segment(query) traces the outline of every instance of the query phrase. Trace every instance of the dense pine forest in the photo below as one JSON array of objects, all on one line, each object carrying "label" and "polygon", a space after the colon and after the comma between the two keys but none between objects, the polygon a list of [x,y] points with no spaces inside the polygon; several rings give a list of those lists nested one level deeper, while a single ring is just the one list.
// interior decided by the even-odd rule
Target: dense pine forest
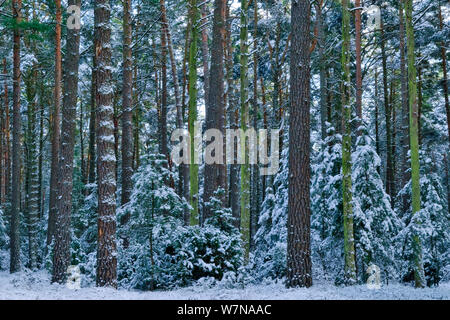
[{"label": "dense pine forest", "polygon": [[46,274],[49,283],[68,285],[71,280],[80,287],[111,287],[123,290],[164,291],[199,285],[239,288],[277,282],[288,288],[309,287],[325,283],[341,289],[361,285],[378,288],[395,284],[410,288],[438,287],[450,283],[450,197],[449,176],[450,118],[448,70],[450,27],[450,6],[446,0],[85,0],[0,0],[0,279],[17,274]]}]

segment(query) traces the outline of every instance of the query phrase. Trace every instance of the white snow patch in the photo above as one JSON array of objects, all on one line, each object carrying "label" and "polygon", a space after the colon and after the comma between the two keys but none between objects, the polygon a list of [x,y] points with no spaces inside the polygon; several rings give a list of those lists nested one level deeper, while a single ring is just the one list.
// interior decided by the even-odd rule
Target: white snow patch
[{"label": "white snow patch", "polygon": [[46,271],[30,272],[19,272],[12,275],[5,271],[0,271],[0,300],[11,300],[20,299],[35,300],[39,299],[56,300],[72,299],[77,300],[107,300],[111,299],[130,300],[184,300],[188,299],[197,300],[201,299],[210,300],[220,299],[251,300],[315,300],[319,299],[328,300],[358,300],[362,299],[377,300],[381,299],[394,300],[427,299],[450,300],[450,283],[444,283],[436,288],[415,289],[410,286],[399,284],[393,284],[383,287],[379,290],[372,290],[363,285],[348,287],[337,287],[330,283],[322,282],[316,282],[310,289],[286,289],[282,283],[271,283],[263,285],[251,285],[241,288],[229,289],[222,286],[210,287],[201,285],[169,291],[157,291],[153,292],[131,291],[122,289],[116,290],[109,288],[88,287],[79,289],[69,289],[64,285],[50,284],[51,277]]}]

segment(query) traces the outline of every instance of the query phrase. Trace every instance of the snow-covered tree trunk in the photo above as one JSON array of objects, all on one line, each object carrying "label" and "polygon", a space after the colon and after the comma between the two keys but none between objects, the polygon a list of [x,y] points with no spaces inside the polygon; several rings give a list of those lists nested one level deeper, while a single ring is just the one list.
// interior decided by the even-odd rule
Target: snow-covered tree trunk
[{"label": "snow-covered tree trunk", "polygon": [[[4,105],[3,130],[3,149],[2,147],[3,155],[2,153],[3,161],[3,174],[2,174],[4,182],[3,188],[3,201],[10,201],[10,180],[11,176],[10,143],[10,114],[8,92],[8,88],[7,83],[5,80],[3,89],[4,91],[3,101]],[[7,67],[6,58],[3,58],[3,73],[7,75]]]},{"label": "snow-covered tree trunk", "polygon": [[[123,57],[122,102],[122,113],[121,117],[122,123],[122,140],[121,144],[122,166],[122,188],[121,201],[122,205],[129,202],[133,186],[131,178],[133,174],[132,162],[133,158],[133,135],[132,110],[133,106],[132,91],[132,71],[132,52],[131,45],[132,39],[131,16],[131,0],[123,0]],[[122,223],[126,223],[128,219],[126,215]]]},{"label": "snow-covered tree trunk", "polygon": [[[56,201],[57,213],[54,240],[53,265],[53,276],[52,281],[61,283],[66,280],[66,274],[67,268],[70,264],[71,220],[72,209],[73,177],[74,148],[75,142],[76,116],[76,110],[78,94],[78,72],[79,56],[80,30],[76,28],[68,28],[66,45],[67,49],[64,62],[64,93],[62,111],[62,117],[61,138],[58,179],[59,183],[58,188],[59,192]],[[72,5],[81,6],[81,0],[68,0],[68,6]]]},{"label": "snow-covered tree trunk", "polygon": [[[448,92],[447,66],[447,56],[446,41],[442,40],[440,46],[441,60],[443,77],[442,82],[444,96],[446,113],[447,119],[447,123],[448,137],[450,142],[450,106]],[[439,24],[439,28],[442,33],[444,26],[442,12],[441,5],[440,1],[438,1],[438,10]]]},{"label": "snow-covered tree trunk", "polygon": [[46,92],[44,88],[44,81],[41,81],[39,88],[39,102],[40,106],[39,115],[39,140],[38,159],[38,163],[39,197],[39,204],[38,202],[39,210],[39,216],[40,218],[44,217],[44,181],[43,177],[44,167],[44,133],[45,129],[44,125],[45,99]]},{"label": "snow-covered tree trunk", "polygon": [[[38,170],[37,139],[36,120],[38,96],[37,88],[38,68],[35,62],[25,77],[27,106],[27,118],[26,145],[25,192],[25,204],[28,232],[28,267],[33,270],[37,267],[38,243],[38,231],[39,209],[38,205],[39,199]],[[32,45],[34,50],[34,43]]]},{"label": "snow-covered tree trunk", "polygon": [[51,140],[51,170],[50,185],[49,208],[49,212],[47,236],[47,245],[50,245],[53,240],[55,234],[56,228],[57,209],[58,185],[59,179],[58,175],[59,171],[59,160],[61,128],[60,127],[61,117],[60,113],[61,97],[62,62],[61,43],[61,25],[62,21],[61,0],[55,0],[56,12],[55,39],[55,66],[54,89],[54,103],[52,117]]},{"label": "snow-covered tree trunk", "polygon": [[21,64],[20,54],[21,50],[21,32],[18,26],[22,20],[22,0],[13,0],[12,5],[12,10],[16,25],[14,30],[13,47],[13,130],[12,153],[12,179],[11,202],[10,239],[10,273],[20,271],[20,234],[19,230],[20,222],[21,167],[22,147],[22,143],[21,139],[22,133],[21,117],[20,112],[21,80],[21,72],[20,68]]},{"label": "snow-covered tree trunk", "polygon": [[116,160],[114,152],[114,135],[113,112],[112,100],[113,88],[111,82],[111,44],[110,40],[111,36],[110,13],[111,8],[109,0],[96,0],[95,5],[95,52],[97,61],[96,76],[96,99],[97,111],[96,115],[97,149],[98,200],[98,227],[97,260],[97,285],[117,287],[117,254],[115,233],[116,231],[116,202],[115,195],[116,187],[115,166]]},{"label": "snow-covered tree trunk", "polygon": [[292,33],[290,70],[290,107],[289,130],[289,188],[287,234],[287,287],[310,287],[312,283],[310,236],[310,112],[310,47],[311,41],[309,36],[310,28],[310,5],[308,0],[292,1],[291,17]]},{"label": "snow-covered tree trunk", "polygon": [[89,136],[88,159],[88,183],[93,184],[96,180],[96,152],[95,148],[96,132],[96,72],[97,64],[95,51],[92,60],[91,83],[90,111],[89,130]]},{"label": "snow-covered tree trunk", "polygon": [[162,19],[162,14],[161,17],[161,54],[159,58],[161,66],[161,94],[160,99],[159,122],[159,153],[165,156],[169,162],[169,154],[167,136],[167,105],[168,101],[167,80],[167,49],[166,30],[167,26]]},{"label": "snow-covered tree trunk", "polygon": [[[361,0],[355,0],[355,38],[356,74],[356,109],[358,120],[358,127],[362,124],[362,95],[363,91],[362,86],[362,72],[361,41]],[[358,134],[362,134],[361,133],[358,128]]]},{"label": "snow-covered tree trunk", "polygon": [[0,206],[1,204],[2,206],[5,201],[6,194],[5,183],[5,161],[4,157],[5,153],[4,150],[6,146],[5,143],[5,120],[4,103],[5,102],[0,99]]}]

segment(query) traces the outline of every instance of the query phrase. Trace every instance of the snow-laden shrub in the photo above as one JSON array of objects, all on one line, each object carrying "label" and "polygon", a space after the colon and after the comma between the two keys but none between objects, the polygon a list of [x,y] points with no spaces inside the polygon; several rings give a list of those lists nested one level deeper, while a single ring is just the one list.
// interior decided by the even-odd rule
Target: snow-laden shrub
[{"label": "snow-laden shrub", "polygon": [[237,271],[242,261],[239,233],[232,225],[231,214],[228,209],[220,209],[220,202],[214,198],[208,205],[212,206],[214,215],[205,222],[204,226],[184,226],[182,216],[184,211],[188,206],[185,200],[179,197],[173,188],[169,187],[167,183],[171,173],[165,166],[165,161],[159,158],[151,157],[140,168],[133,178],[134,186],[130,202],[119,211],[119,219],[125,215],[129,215],[129,220],[127,224],[119,228],[119,237],[118,274],[119,284],[124,287],[148,290],[179,287],[188,285],[201,278],[210,277],[221,279],[224,273],[231,271]]},{"label": "snow-laden shrub", "polygon": [[319,142],[312,153],[311,176],[311,242],[312,260],[315,273],[318,278],[331,279],[337,279],[343,275],[344,256],[343,249],[343,228],[342,179],[341,171],[342,157],[342,136],[335,133],[334,128],[329,127],[327,138]]},{"label": "snow-laden shrub", "polygon": [[269,187],[266,191],[266,195],[258,221],[259,227],[255,237],[255,250],[252,263],[255,273],[255,277],[260,280],[267,278],[278,279],[286,277],[287,232],[288,188],[288,150],[286,149],[282,153],[280,170],[274,180],[274,189]]},{"label": "snow-laden shrub", "polygon": [[0,270],[6,270],[9,266],[8,267],[9,259],[9,252],[7,251],[9,244],[9,240],[7,228],[6,223],[6,217],[4,211],[5,210],[0,209]]},{"label": "snow-laden shrub", "polygon": [[9,239],[8,234],[6,223],[6,216],[4,210],[0,209],[0,250],[2,250],[6,249],[9,243]]},{"label": "snow-laden shrub", "polygon": [[[447,276],[450,269],[450,257],[449,253],[450,235],[450,221],[449,210],[446,199],[447,194],[435,163],[428,153],[421,153],[420,183],[421,197],[421,210],[412,216],[411,211],[411,205],[403,217],[403,221],[406,226],[398,236],[399,241],[403,244],[401,254],[401,263],[402,280],[408,282],[413,280],[413,237],[417,236],[421,239],[425,277],[428,286],[438,285],[441,280]],[[407,199],[411,200],[411,180],[400,192],[400,195],[407,195]]]},{"label": "snow-laden shrub", "polygon": [[362,282],[366,282],[367,278],[366,270],[370,265],[374,264],[380,268],[384,277],[391,278],[397,278],[396,255],[396,249],[400,244],[393,240],[403,226],[401,221],[391,207],[390,198],[385,191],[382,179],[378,170],[381,164],[381,160],[371,142],[366,130],[362,130],[362,135],[357,138],[356,149],[352,155],[353,168],[352,175],[355,246],[356,252],[358,276]]},{"label": "snow-laden shrub", "polygon": [[98,206],[97,189],[97,184],[87,184],[86,189],[88,194],[85,199],[83,206],[73,214],[72,223],[73,227],[71,249],[71,265],[80,265],[80,269],[83,275],[83,279],[90,283],[95,283],[96,270],[95,272],[96,264],[97,236],[97,210]]}]

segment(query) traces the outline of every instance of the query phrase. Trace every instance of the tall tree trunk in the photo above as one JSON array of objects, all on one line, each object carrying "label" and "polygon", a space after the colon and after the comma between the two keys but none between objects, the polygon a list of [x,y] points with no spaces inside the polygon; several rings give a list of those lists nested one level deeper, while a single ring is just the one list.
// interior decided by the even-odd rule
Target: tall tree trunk
[{"label": "tall tree trunk", "polygon": [[13,0],[12,7],[16,26],[14,29],[13,52],[13,115],[12,168],[11,212],[10,231],[10,273],[20,271],[20,234],[19,230],[20,222],[20,202],[21,180],[21,167],[22,145],[21,139],[22,131],[20,109],[21,80],[20,61],[20,50],[21,32],[19,26],[22,19],[22,0]]},{"label": "tall tree trunk", "polygon": [[[447,67],[447,61],[446,56],[447,52],[446,47],[446,41],[443,40],[441,43],[441,47],[440,49],[441,53],[442,67],[443,76],[442,83],[444,96],[446,113],[447,119],[447,124],[449,143],[450,141],[450,109],[448,91]],[[449,172],[449,168],[448,160],[446,156],[444,156],[444,160],[446,169],[447,194],[447,201],[450,208],[450,189]],[[439,11],[438,13],[440,30],[443,31],[443,20],[440,2],[439,0],[438,6]]]},{"label": "tall tree trunk", "polygon": [[[227,0],[214,0],[213,34],[211,52],[211,63],[210,74],[215,76],[210,77],[210,85],[209,104],[206,113],[206,130],[211,129],[216,129],[220,131],[224,134],[225,122],[224,91],[224,58],[224,41],[223,41],[225,30],[225,15],[227,4]],[[214,195],[217,190],[221,189],[226,190],[226,164],[205,164],[204,203],[205,203],[204,214],[204,221],[213,215],[207,204]],[[226,197],[222,195],[221,200],[225,207]]]},{"label": "tall tree trunk", "polygon": [[[226,65],[228,90],[227,95],[228,102],[227,109],[228,116],[231,129],[236,130],[238,129],[238,117],[236,105],[236,96],[234,75],[233,68],[234,68],[233,57],[234,50],[232,43],[232,35],[231,31],[233,18],[230,15],[230,9],[228,5],[226,14],[227,24],[227,29],[226,33],[227,47]],[[235,144],[233,141],[233,164],[230,164],[229,201],[229,205],[231,209],[234,220],[234,226],[239,229],[240,225],[240,214],[239,185],[240,165],[236,163],[236,151]]]},{"label": "tall tree trunk", "polygon": [[[10,201],[11,192],[10,191],[11,166],[10,155],[10,114],[8,94],[8,88],[6,80],[4,86],[4,120],[3,131],[4,129],[3,135],[4,143],[3,150],[4,168],[3,166],[4,171],[3,175],[4,183],[4,201]],[[3,58],[3,73],[7,74],[6,58]]]},{"label": "tall tree trunk", "polygon": [[182,92],[182,100],[181,104],[182,108],[182,113],[183,125],[186,121],[186,92],[188,89],[188,74],[187,76],[189,66],[188,66],[190,50],[191,36],[191,28],[192,30],[191,23],[191,12],[190,8],[187,17],[187,24],[185,38],[185,44],[183,61]]},{"label": "tall tree trunk", "polygon": [[288,210],[287,271],[287,287],[312,287],[311,253],[310,244],[310,115],[310,46],[311,42],[309,37],[310,29],[310,5],[308,0],[292,1],[292,11],[291,15],[292,35],[290,73],[290,88],[289,149],[289,183]]},{"label": "tall tree trunk", "polygon": [[[131,0],[123,0],[123,28],[124,32],[123,37],[123,72],[122,95],[122,113],[121,117],[122,125],[122,141],[121,145],[122,165],[122,186],[121,203],[123,205],[129,202],[132,189],[132,180],[133,170],[132,166],[133,156],[133,136],[132,109],[133,105],[132,96],[133,73],[132,64],[132,53],[131,44],[132,40],[131,17]],[[122,223],[127,223],[129,219],[129,215],[125,215],[123,219]]]},{"label": "tall tree trunk", "polygon": [[[281,124],[281,119],[280,92],[280,81],[281,75],[280,53],[281,31],[281,24],[278,17],[276,28],[276,32],[275,45],[273,52],[274,56],[273,61],[273,81],[272,104],[273,108],[272,109],[271,128],[274,129],[279,128]],[[272,186],[274,178],[273,176],[268,176],[269,185]],[[282,143],[279,143],[279,152],[282,153]],[[280,130],[280,142],[281,142],[283,133]],[[272,149],[271,152],[275,152]]]},{"label": "tall tree trunk", "polygon": [[0,205],[3,205],[6,200],[5,179],[6,175],[5,174],[5,164],[4,157],[5,153],[4,150],[6,146],[5,141],[5,114],[4,101],[0,101]]},{"label": "tall tree trunk", "polygon": [[209,57],[208,34],[207,22],[209,14],[206,1],[202,6],[201,13],[202,18],[201,25],[204,25],[201,30],[202,56],[203,67],[204,81],[204,88],[205,106],[208,106],[210,74],[209,67],[208,57]]},{"label": "tall tree trunk", "polygon": [[[160,0],[161,7],[162,21],[165,26],[166,36],[167,42],[167,46],[169,53],[172,75],[174,85],[174,89],[176,109],[176,125],[179,129],[183,128],[183,123],[182,102],[180,94],[180,90],[179,81],[177,70],[176,60],[173,47],[172,38],[170,30],[170,26],[167,17],[166,11],[165,0]],[[180,196],[185,198],[186,201],[189,201],[189,168],[187,164],[181,164],[178,169],[179,175],[179,183],[178,192]],[[189,210],[186,210],[184,214],[184,219],[185,225],[189,225]]]},{"label": "tall tree trunk", "polygon": [[96,158],[95,151],[96,129],[96,70],[97,66],[96,57],[95,50],[92,60],[93,64],[91,78],[91,92],[90,111],[89,134],[89,139],[88,162],[88,180],[89,184],[95,183],[96,179]]},{"label": "tall tree trunk", "polygon": [[[409,142],[408,99],[407,76],[405,53],[405,34],[404,23],[403,2],[399,0],[399,39],[400,61],[401,92],[401,106],[402,104],[401,113],[401,159],[401,187],[405,186],[408,182],[410,178],[410,174],[408,171],[408,158]],[[408,210],[408,197],[404,195],[402,197],[402,211],[405,212]]]},{"label": "tall tree trunk", "polygon": [[[251,227],[250,234],[250,249],[253,250],[255,246],[255,236],[258,228],[258,224],[260,208],[260,182],[259,167],[256,163],[252,166],[251,196],[250,200],[251,214],[251,219],[250,223]],[[259,111],[258,100],[258,63],[259,59],[258,50],[258,42],[254,40],[253,69],[253,100],[252,98],[253,108],[252,112],[253,120],[253,127],[257,132],[258,128],[258,115]],[[254,12],[254,27],[253,38],[258,39],[258,4],[257,0],[253,0]]]},{"label": "tall tree trunk", "polygon": [[115,170],[115,176],[117,182],[118,176],[118,163],[117,159],[119,159],[119,116],[120,118],[119,111],[118,100],[120,99],[119,94],[116,90],[113,95],[113,108],[114,112],[113,117],[114,131],[113,129],[114,141],[114,154],[116,159]]},{"label": "tall tree trunk", "polygon": [[[261,92],[262,96],[263,114],[263,128],[267,130],[268,126],[268,122],[267,105],[265,89],[264,81],[264,77],[261,77],[260,80]],[[265,199],[266,194],[267,182],[270,180],[266,178],[268,177],[263,176],[262,179],[262,194],[260,198]],[[266,140],[269,141],[269,139]]]},{"label": "tall tree trunk", "polygon": [[45,131],[44,124],[45,98],[46,92],[44,88],[44,83],[42,80],[40,84],[39,102],[40,106],[39,125],[39,148],[38,152],[39,156],[38,163],[39,170],[38,168],[39,190],[39,219],[42,219],[44,216],[44,194],[43,176],[44,144],[44,129]]},{"label": "tall tree trunk", "polygon": [[84,113],[85,111],[83,107],[83,103],[81,101],[80,104],[80,116],[78,124],[78,128],[80,137],[79,136],[80,142],[80,153],[81,175],[81,181],[83,188],[87,183],[88,179],[86,170],[87,166],[85,154],[85,146],[84,129],[83,131],[84,125]]},{"label": "tall tree trunk", "polygon": [[168,144],[167,139],[167,52],[166,29],[166,25],[163,21],[161,29],[161,55],[160,59],[161,67],[161,87],[162,85],[161,96],[160,108],[159,117],[159,133],[160,137],[159,146],[159,153],[165,156],[169,160]]},{"label": "tall tree trunk", "polygon": [[386,135],[386,190],[387,194],[391,197],[391,202],[394,197],[393,191],[394,179],[392,164],[392,145],[391,122],[391,114],[392,114],[389,102],[387,66],[387,59],[385,47],[385,42],[386,42],[384,30],[383,21],[381,21],[381,26],[380,30],[381,38],[382,65],[383,75],[383,87],[384,105],[385,113]]},{"label": "tall tree trunk", "polygon": [[61,86],[62,70],[61,65],[62,61],[61,48],[61,21],[62,17],[61,8],[61,0],[55,0],[56,12],[55,41],[55,72],[54,95],[54,105],[52,117],[51,151],[52,158],[51,159],[50,195],[49,200],[49,212],[47,236],[47,245],[50,245],[54,237],[56,229],[56,221],[57,209],[56,205],[58,194],[59,153],[60,143],[60,125],[61,117],[60,113],[61,93]]},{"label": "tall tree trunk", "polygon": [[[139,104],[137,104],[134,109],[133,122],[134,120],[133,147],[134,145],[133,154],[133,169],[136,170],[139,168],[140,164],[140,148],[141,150],[140,143],[140,125],[139,121],[140,117],[140,108]],[[135,64],[134,69],[134,98],[136,102],[137,100],[137,67]]]},{"label": "tall tree trunk", "polygon": [[375,77],[374,82],[375,90],[374,95],[375,93],[374,101],[375,99],[375,120],[374,118],[375,126],[375,137],[376,151],[379,156],[380,154],[380,148],[379,127],[379,104],[378,75],[378,69],[376,66],[375,71]]},{"label": "tall tree trunk", "polygon": [[197,57],[198,47],[197,48],[198,41],[198,26],[199,14],[196,0],[190,0],[190,20],[189,24],[191,28],[190,34],[189,67],[189,83],[188,87],[189,101],[188,124],[188,128],[190,136],[190,164],[189,168],[190,186],[190,204],[192,208],[190,215],[190,225],[199,225],[199,212],[198,199],[199,195],[198,172],[198,164],[194,161],[197,155],[195,151],[195,124],[197,120],[197,97],[198,93],[197,84]]},{"label": "tall tree trunk", "polygon": [[360,132],[359,127],[362,123],[362,72],[361,67],[362,63],[361,52],[361,9],[362,11],[361,4],[361,0],[355,0],[355,43],[356,67],[356,107],[357,115],[358,119],[357,128],[358,135],[361,135],[361,130]]},{"label": "tall tree trunk", "polygon": [[[249,85],[248,75],[248,4],[247,0],[241,0],[240,35],[240,122],[241,130],[246,131],[249,127],[249,115],[248,92],[248,83]],[[244,154],[244,162],[241,166],[241,177],[240,181],[241,185],[240,200],[241,219],[240,226],[241,235],[244,251],[244,257],[246,262],[248,261],[250,248],[250,170],[248,154],[248,148],[246,142],[245,135],[240,140],[240,146],[241,150]]]},{"label": "tall tree trunk", "polygon": [[27,110],[27,115],[28,119],[27,123],[26,146],[26,192],[25,196],[26,204],[25,208],[27,220],[29,245],[29,254],[28,267],[33,270],[37,268],[38,242],[38,229],[39,209],[38,205],[39,199],[38,169],[37,140],[38,137],[36,127],[37,99],[36,100],[37,92],[38,66],[35,63],[29,72],[25,82],[26,84]]},{"label": "tall tree trunk", "polygon": [[[422,67],[420,61],[417,66],[417,86],[418,116],[418,133],[419,149],[422,144],[422,125],[421,127],[422,120],[423,104],[422,83]],[[419,61],[421,56],[419,51]]]},{"label": "tall tree trunk", "polygon": [[[79,29],[67,28],[67,51],[64,63],[64,93],[62,111],[62,123],[58,181],[60,182],[58,187],[59,193],[56,205],[58,214],[56,218],[56,228],[57,232],[54,237],[53,268],[53,274],[52,281],[60,283],[66,281],[66,272],[70,262],[71,223],[72,201],[74,148],[75,142],[76,116],[76,111],[78,92],[78,75],[79,55],[80,33]],[[75,5],[81,7],[81,0],[68,0],[68,6]]]},{"label": "tall tree trunk", "polygon": [[117,287],[117,254],[115,234],[116,232],[116,222],[115,218],[116,208],[116,204],[115,193],[116,189],[115,170],[114,140],[113,131],[114,131],[112,97],[113,89],[111,83],[111,52],[110,39],[111,35],[110,16],[110,2],[107,0],[96,0],[95,4],[95,52],[97,61],[96,76],[96,98],[97,112],[96,116],[97,138],[97,154],[98,196],[98,233],[97,256],[97,285]]},{"label": "tall tree trunk", "polygon": [[397,137],[396,122],[397,122],[396,115],[397,114],[396,109],[395,100],[396,102],[396,86],[395,79],[391,79],[390,88],[390,97],[389,102],[391,111],[392,121],[392,131],[391,144],[392,166],[392,172],[393,182],[391,188],[391,192],[393,196],[391,198],[391,206],[394,207],[395,205],[396,190],[396,186],[395,182],[397,170],[396,163],[396,141]]},{"label": "tall tree trunk", "polygon": [[342,55],[341,59],[342,71],[342,124],[343,135],[342,148],[342,177],[343,201],[344,244],[345,264],[345,279],[347,284],[354,284],[356,280],[355,248],[354,243],[352,198],[352,183],[351,178],[352,174],[351,159],[351,115],[350,92],[350,54],[349,50],[350,44],[350,14],[348,8],[348,0],[342,0]]},{"label": "tall tree trunk", "polygon": [[[450,108],[448,90],[447,68],[446,53],[447,55],[446,45],[446,41],[442,39],[440,50],[441,54],[442,66],[443,77],[442,82],[444,97],[445,101],[445,105],[447,120],[447,124],[449,143],[450,141]],[[440,2],[439,0],[438,6],[439,10],[438,14],[439,20],[439,27],[442,32],[443,30],[443,20]]]},{"label": "tall tree trunk", "polygon": [[[415,57],[415,44],[413,24],[412,7],[412,0],[405,0],[406,27],[407,45],[408,75],[409,102],[410,134],[411,160],[412,201],[412,216],[420,211],[421,205],[419,154],[419,130],[417,92]],[[422,245],[421,240],[417,234],[413,235],[414,253],[413,258],[415,281],[415,287],[425,287],[425,279],[422,252]]]},{"label": "tall tree trunk", "polygon": [[316,6],[317,21],[318,35],[318,52],[320,75],[320,103],[321,125],[321,138],[325,139],[327,135],[327,125],[326,127],[327,117],[327,68],[325,52],[325,37],[324,22],[324,18],[322,10],[322,3],[318,3]]}]

